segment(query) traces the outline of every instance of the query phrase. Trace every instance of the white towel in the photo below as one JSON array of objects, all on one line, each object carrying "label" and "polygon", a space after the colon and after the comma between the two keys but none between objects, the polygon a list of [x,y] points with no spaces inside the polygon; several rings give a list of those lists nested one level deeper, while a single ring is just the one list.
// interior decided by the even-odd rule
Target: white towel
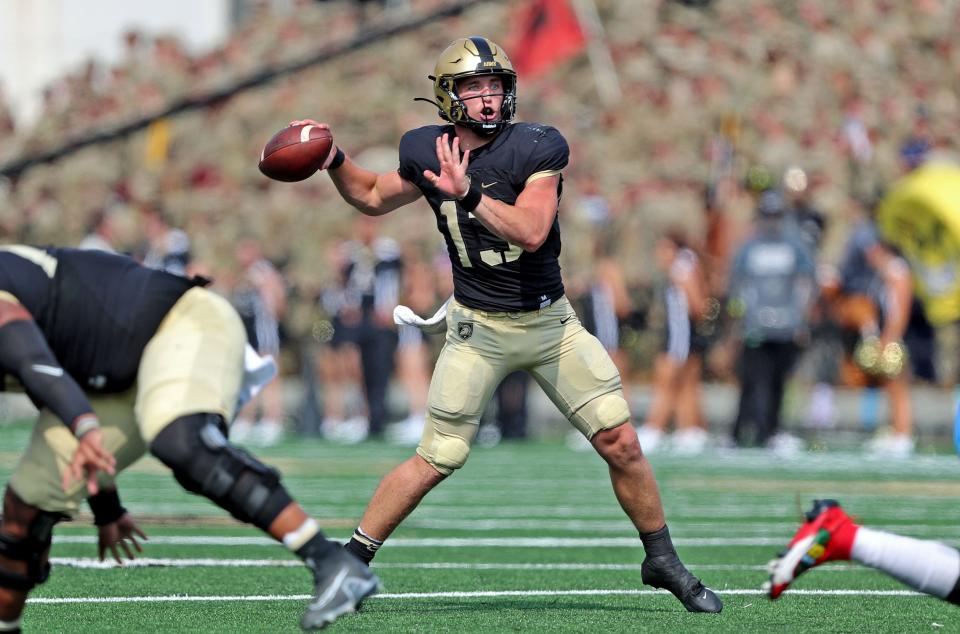
[{"label": "white towel", "polygon": [[431,334],[437,334],[445,331],[447,327],[446,322],[446,316],[447,306],[452,298],[451,297],[438,309],[434,315],[427,319],[421,318],[408,307],[404,305],[400,305],[396,306],[393,312],[394,322],[398,325],[409,325],[414,326],[426,333]]},{"label": "white towel", "polygon": [[248,343],[245,348],[244,359],[244,374],[238,396],[237,412],[253,398],[278,374],[278,367],[272,355],[260,356]]}]

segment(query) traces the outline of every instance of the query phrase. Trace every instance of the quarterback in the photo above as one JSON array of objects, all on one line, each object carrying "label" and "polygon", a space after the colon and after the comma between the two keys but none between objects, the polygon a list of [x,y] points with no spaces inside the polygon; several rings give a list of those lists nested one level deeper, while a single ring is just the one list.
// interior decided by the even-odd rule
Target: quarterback
[{"label": "quarterback", "polygon": [[[723,603],[681,564],[671,541],[652,469],[642,452],[623,395],[619,373],[600,342],[585,331],[565,296],[558,259],[561,245],[557,210],[569,153],[566,139],[553,126],[514,122],[518,78],[504,50],[483,36],[457,39],[442,52],[432,76],[434,104],[445,123],[408,131],[399,142],[399,170],[379,174],[362,168],[337,148],[327,171],[344,200],[366,215],[382,215],[424,196],[433,210],[453,266],[454,296],[446,308],[446,339],[430,384],[425,429],[415,455],[395,468],[380,482],[347,549],[367,561],[432,488],[465,464],[484,408],[503,377],[518,369],[530,373],[574,426],[586,436],[607,464],[616,497],[639,533],[646,555],[642,568],[642,582],[672,592],[690,612],[720,612]],[[325,124],[306,119],[297,123]]]},{"label": "quarterback", "polygon": [[54,525],[76,514],[79,502],[87,496],[99,530],[100,552],[120,545],[130,554],[128,541],[138,548],[136,536],[144,537],[120,502],[112,476],[148,451],[173,471],[176,480],[188,491],[205,496],[238,519],[259,527],[302,558],[314,577],[316,596],[300,622],[307,629],[323,627],[376,591],[379,582],[362,563],[324,535],[280,482],[280,474],[227,440],[227,427],[243,397],[266,378],[259,356],[245,364],[246,335],[240,317],[227,301],[201,287],[208,281],[145,268],[129,258],[102,252],[12,245],[0,247],[0,387],[10,384],[23,389],[40,411],[29,446],[16,467],[5,492],[0,537],[0,632],[19,630],[26,594],[50,575],[49,553]]}]

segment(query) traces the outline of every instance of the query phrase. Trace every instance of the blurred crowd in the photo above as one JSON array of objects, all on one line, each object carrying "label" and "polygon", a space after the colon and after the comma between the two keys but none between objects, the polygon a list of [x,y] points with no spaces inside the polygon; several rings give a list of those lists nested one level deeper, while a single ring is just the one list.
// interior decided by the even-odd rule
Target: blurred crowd
[{"label": "blurred crowd", "polygon": [[[873,439],[871,451],[909,456],[914,446],[909,397],[910,382],[954,383],[956,347],[934,345],[939,336],[913,298],[906,261],[881,240],[870,218],[886,187],[928,162],[950,160],[960,136],[960,114],[955,69],[960,67],[960,9],[951,1],[733,0],[692,7],[665,1],[597,0],[603,42],[616,70],[616,86],[598,92],[594,55],[582,55],[519,83],[519,118],[556,125],[572,144],[561,207],[564,275],[583,322],[610,350],[628,386],[651,381],[657,396],[646,412],[636,412],[645,446],[697,454],[709,442],[699,392],[703,377],[745,385],[728,443],[789,451],[799,443],[779,427],[784,385],[798,371],[812,387],[810,422],[829,427],[834,385],[881,388],[890,400],[890,433]],[[100,143],[0,184],[0,235],[5,242],[76,244],[128,252],[155,266],[208,276],[239,307],[255,347],[280,356],[286,377],[300,375],[309,403],[298,412],[284,411],[281,383],[241,416],[237,432],[267,445],[288,427],[347,443],[381,435],[406,444],[419,438],[429,372],[440,343],[392,325],[391,310],[399,301],[428,316],[450,295],[449,263],[427,205],[378,220],[359,218],[341,202],[323,175],[295,185],[269,181],[255,167],[264,140],[291,120],[310,117],[329,122],[339,145],[366,166],[385,170],[396,164],[396,142],[406,129],[437,122],[436,111],[411,99],[428,95],[434,56],[455,36],[481,33],[515,51],[517,3],[488,3],[405,36],[385,40],[192,111],[165,118],[126,138]],[[220,48],[193,55],[173,36],[128,32],[124,60],[109,69],[93,61],[47,88],[39,121],[19,127],[0,100],[0,163],[30,155],[165,109],[362,35],[367,27],[443,6],[442,0],[395,3],[312,2],[261,2]],[[479,441],[525,437],[526,381],[522,375],[505,382]]]}]

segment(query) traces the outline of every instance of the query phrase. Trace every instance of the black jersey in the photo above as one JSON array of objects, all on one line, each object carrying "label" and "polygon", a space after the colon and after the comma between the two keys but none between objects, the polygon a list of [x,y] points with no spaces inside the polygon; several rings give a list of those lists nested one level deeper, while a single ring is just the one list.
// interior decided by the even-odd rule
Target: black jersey
[{"label": "black jersey", "polygon": [[22,304],[33,317],[61,366],[86,390],[96,392],[120,392],[133,385],[144,348],[174,303],[190,288],[205,282],[199,278],[193,280],[143,267],[129,257],[96,251],[18,246],[1,246],[0,251],[0,293],[10,294]]},{"label": "black jersey", "polygon": [[[530,253],[505,241],[491,232],[472,214],[461,208],[456,200],[448,198],[423,177],[423,170],[440,171],[436,151],[436,139],[445,133],[454,136],[454,127],[448,126],[425,126],[407,132],[399,144],[399,175],[419,188],[436,214],[438,228],[445,238],[452,265],[456,301],[472,308],[491,311],[513,311],[538,309],[560,298],[564,292],[558,258],[561,247],[559,223],[556,217],[546,240],[537,251]],[[471,152],[467,172],[473,183],[479,183],[485,195],[513,206],[527,183],[539,177],[557,175],[568,164],[569,148],[564,138],[555,128],[529,123],[518,123],[508,126],[489,143]],[[558,197],[563,186],[558,184]]]}]

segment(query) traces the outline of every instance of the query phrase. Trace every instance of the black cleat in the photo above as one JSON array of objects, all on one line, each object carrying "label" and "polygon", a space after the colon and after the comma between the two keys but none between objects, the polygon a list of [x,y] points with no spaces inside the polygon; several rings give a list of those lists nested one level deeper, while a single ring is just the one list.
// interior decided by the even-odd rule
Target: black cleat
[{"label": "black cleat", "polygon": [[307,607],[299,623],[304,630],[322,629],[344,614],[355,612],[364,599],[376,593],[380,586],[379,580],[366,565],[345,551],[338,545],[336,550],[330,555],[319,560],[308,557],[304,561],[314,575],[315,591],[315,598]]},{"label": "black cleat", "polygon": [[676,596],[689,612],[720,613],[723,606],[722,602],[710,589],[705,587],[700,581],[688,571],[674,553],[645,558],[641,568],[641,577],[644,584],[657,588],[666,589]]}]

